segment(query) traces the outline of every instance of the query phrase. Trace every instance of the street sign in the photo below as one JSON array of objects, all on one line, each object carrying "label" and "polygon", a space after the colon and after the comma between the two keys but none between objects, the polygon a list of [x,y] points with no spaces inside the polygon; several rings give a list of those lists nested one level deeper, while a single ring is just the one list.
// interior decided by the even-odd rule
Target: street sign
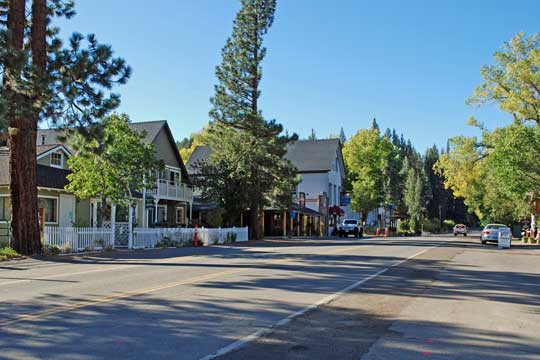
[{"label": "street sign", "polygon": [[351,196],[348,194],[343,194],[341,197],[340,202],[340,206],[349,206],[351,202]]}]

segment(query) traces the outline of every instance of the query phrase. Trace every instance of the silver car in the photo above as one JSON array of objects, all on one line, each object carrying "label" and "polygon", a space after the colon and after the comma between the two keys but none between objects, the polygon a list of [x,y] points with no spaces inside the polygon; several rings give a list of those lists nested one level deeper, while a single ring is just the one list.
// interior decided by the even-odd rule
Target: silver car
[{"label": "silver car", "polygon": [[510,228],[508,226],[501,224],[487,224],[482,231],[481,236],[481,240],[482,244],[486,244],[488,241],[493,242],[498,242],[499,238],[499,233],[502,231],[510,231]]}]

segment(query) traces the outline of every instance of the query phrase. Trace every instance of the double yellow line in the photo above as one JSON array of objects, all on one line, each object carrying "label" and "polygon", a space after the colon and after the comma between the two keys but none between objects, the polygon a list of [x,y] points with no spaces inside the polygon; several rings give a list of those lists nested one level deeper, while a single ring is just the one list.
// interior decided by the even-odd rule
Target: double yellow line
[{"label": "double yellow line", "polygon": [[[163,284],[155,287],[135,290],[99,298],[87,300],[72,304],[62,304],[52,309],[30,314],[24,314],[8,320],[0,321],[0,326],[10,325],[22,322],[29,321],[60,313],[67,312],[83,308],[106,303],[137,296],[143,295],[173,288],[184,285],[188,285],[205,281],[211,280],[228,275],[241,273],[252,269],[241,268],[235,269],[227,270],[211,274],[199,276],[192,278],[180,281]],[[342,249],[338,249],[320,254],[312,254],[315,255],[331,255],[359,248],[355,246]],[[293,258],[288,258],[284,259],[272,261],[259,266],[277,265],[296,260]]]}]

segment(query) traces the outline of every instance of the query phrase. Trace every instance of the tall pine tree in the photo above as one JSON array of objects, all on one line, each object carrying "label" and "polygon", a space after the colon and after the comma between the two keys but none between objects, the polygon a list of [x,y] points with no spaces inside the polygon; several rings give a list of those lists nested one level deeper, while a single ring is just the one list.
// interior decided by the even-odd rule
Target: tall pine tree
[{"label": "tall pine tree", "polygon": [[93,35],[86,37],[87,47],[83,46],[85,38],[75,32],[66,47],[58,36],[59,29],[49,26],[55,17],[71,18],[74,14],[74,2],[65,0],[10,0],[0,2],[0,66],[3,74],[0,89],[0,122],[8,125],[9,143],[10,185],[13,247],[22,254],[32,254],[41,252],[41,246],[39,233],[36,172],[36,137],[38,122],[46,120],[57,126],[78,127],[84,134],[91,124],[119,105],[119,97],[113,94],[107,95],[103,90],[109,90],[115,82],[122,84],[129,78],[130,70],[122,59],[113,58],[110,47],[99,44]]},{"label": "tall pine tree", "polygon": [[[234,22],[232,35],[227,40],[222,52],[222,62],[216,69],[218,83],[215,87],[215,96],[211,98],[212,108],[210,113],[213,123],[210,133],[210,143],[214,151],[210,163],[206,164],[205,173],[214,173],[214,179],[221,179],[220,194],[212,193],[209,184],[201,184],[204,192],[211,195],[227,209],[233,211],[238,210],[238,206],[250,208],[251,238],[260,238],[259,214],[264,206],[273,202],[283,207],[289,204],[291,191],[297,183],[295,172],[291,163],[283,159],[286,152],[286,144],[291,141],[297,139],[296,135],[292,137],[283,134],[283,127],[274,120],[265,120],[259,107],[260,85],[262,74],[261,64],[266,54],[266,49],[263,45],[263,39],[273,23],[276,6],[276,0],[242,0],[240,9]],[[238,197],[238,189],[244,193]],[[233,147],[230,142],[237,142]],[[205,178],[210,180],[212,175]]]}]

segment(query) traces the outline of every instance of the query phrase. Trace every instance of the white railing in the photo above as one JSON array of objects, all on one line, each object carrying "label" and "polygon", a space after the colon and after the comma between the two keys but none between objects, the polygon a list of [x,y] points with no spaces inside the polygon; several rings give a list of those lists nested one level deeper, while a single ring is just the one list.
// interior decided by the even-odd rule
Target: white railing
[{"label": "white railing", "polygon": [[[133,232],[133,248],[140,248],[169,247],[188,246],[193,245],[195,228],[135,228]],[[201,228],[197,229],[198,241],[206,246],[220,244],[248,241],[248,227],[242,228]]]},{"label": "white railing", "polygon": [[155,189],[148,190],[148,194],[164,198],[169,198],[176,199],[184,201],[193,202],[193,190],[184,184],[171,184],[171,182],[166,180],[161,179],[157,181],[157,185]]},{"label": "white railing", "polygon": [[44,228],[44,243],[45,251],[53,252],[57,251],[61,253],[70,253],[85,252],[114,247],[114,238],[112,229],[108,228],[84,228],[62,227],[56,227],[48,226]]}]

